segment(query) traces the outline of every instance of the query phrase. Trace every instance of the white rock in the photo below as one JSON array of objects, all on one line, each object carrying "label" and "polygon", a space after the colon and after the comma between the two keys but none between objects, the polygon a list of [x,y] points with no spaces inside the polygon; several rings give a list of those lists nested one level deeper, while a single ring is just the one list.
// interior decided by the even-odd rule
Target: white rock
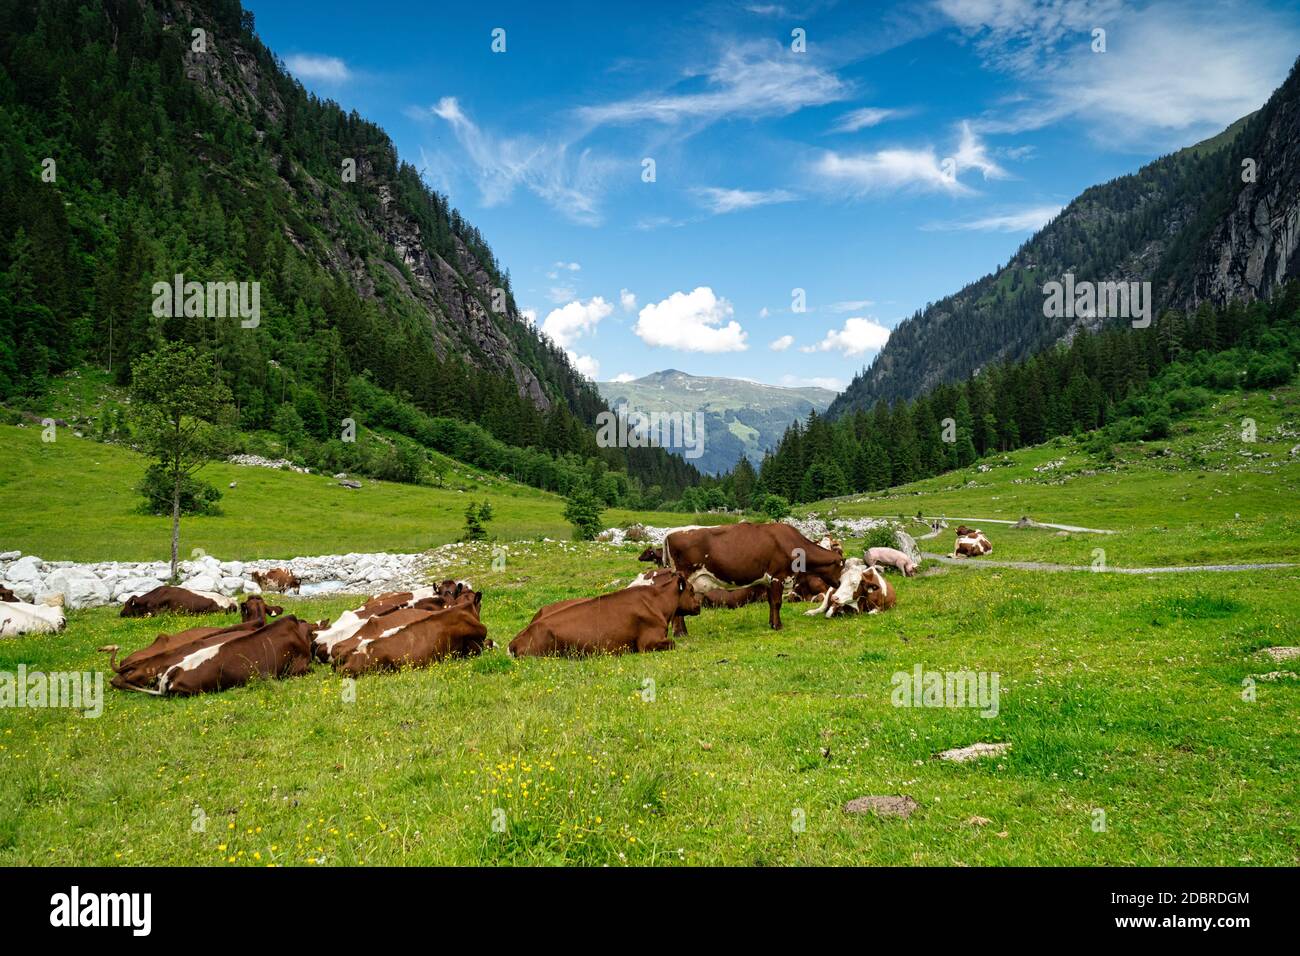
[{"label": "white rock", "polygon": [[162,582],[158,579],[136,576],[125,578],[117,582],[113,590],[113,600],[123,604],[129,597],[141,595],[162,586]]},{"label": "white rock", "polygon": [[206,574],[200,574],[185,581],[182,586],[189,590],[200,591],[217,591],[217,581],[213,576]]},{"label": "white rock", "polygon": [[63,593],[67,607],[76,609],[99,606],[110,602],[112,598],[110,590],[101,580],[88,570],[73,568],[60,568],[51,573],[44,582],[44,593]]},{"label": "white rock", "polygon": [[237,576],[228,576],[221,579],[221,587],[220,589],[223,594],[233,594],[239,591],[243,582],[241,578]]},{"label": "white rock", "polygon": [[8,567],[5,574],[6,580],[13,582],[36,582],[40,577],[41,560],[37,557],[29,555],[16,561]]},{"label": "white rock", "polygon": [[0,553],[0,561],[11,561],[19,559],[21,556],[21,551],[13,550]]}]

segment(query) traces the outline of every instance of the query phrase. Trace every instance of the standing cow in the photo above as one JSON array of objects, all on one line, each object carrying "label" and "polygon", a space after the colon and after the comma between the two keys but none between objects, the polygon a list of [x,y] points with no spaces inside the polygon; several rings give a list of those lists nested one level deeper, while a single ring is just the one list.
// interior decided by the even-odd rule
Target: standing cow
[{"label": "standing cow", "polygon": [[[735,524],[678,531],[666,536],[665,547],[668,566],[684,574],[697,592],[705,592],[720,587],[746,587],[763,582],[768,587],[769,625],[772,629],[781,629],[780,610],[785,581],[800,574],[815,575],[823,579],[829,587],[837,587],[844,560],[842,554],[814,543],[790,525],[778,522],[758,524],[744,522]],[[673,635],[686,635],[685,623],[679,614],[673,621]]]}]

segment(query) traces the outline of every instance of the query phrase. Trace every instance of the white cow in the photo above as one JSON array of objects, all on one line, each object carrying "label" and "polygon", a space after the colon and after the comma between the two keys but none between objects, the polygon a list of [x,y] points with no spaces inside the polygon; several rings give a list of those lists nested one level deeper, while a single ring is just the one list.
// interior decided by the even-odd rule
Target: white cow
[{"label": "white cow", "polygon": [[62,630],[67,622],[62,607],[29,604],[18,602],[0,602],[0,637],[10,637],[28,633],[54,633]]}]

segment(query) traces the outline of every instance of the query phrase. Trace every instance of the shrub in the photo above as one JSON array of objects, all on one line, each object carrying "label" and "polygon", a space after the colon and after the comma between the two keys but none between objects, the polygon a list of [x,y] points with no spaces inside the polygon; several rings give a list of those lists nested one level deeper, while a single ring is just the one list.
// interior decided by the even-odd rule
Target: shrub
[{"label": "shrub", "polygon": [[573,540],[593,540],[601,530],[602,505],[588,485],[580,485],[573,490],[567,499],[564,514],[565,519],[573,525]]},{"label": "shrub", "polygon": [[895,533],[892,525],[885,523],[871,528],[865,536],[863,550],[875,547],[896,547]]},{"label": "shrub", "polygon": [[790,505],[787,499],[782,496],[774,494],[769,494],[762,500],[760,511],[773,521],[778,521],[790,514]]}]

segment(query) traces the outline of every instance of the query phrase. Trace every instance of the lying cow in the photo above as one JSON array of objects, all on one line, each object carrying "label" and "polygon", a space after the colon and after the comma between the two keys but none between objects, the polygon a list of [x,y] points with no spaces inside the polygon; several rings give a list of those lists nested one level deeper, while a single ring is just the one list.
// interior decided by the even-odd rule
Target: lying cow
[{"label": "lying cow", "polygon": [[244,684],[255,677],[281,678],[299,676],[309,672],[311,659],[310,624],[287,614],[268,624],[220,643],[192,651],[158,675],[156,689],[149,692],[161,695],[191,695],[222,690]]},{"label": "lying cow", "polygon": [[13,591],[6,587],[0,585],[0,603],[24,603]]},{"label": "lying cow", "polygon": [[706,608],[726,608],[733,609],[767,599],[767,584],[757,583],[745,588],[730,589],[724,588],[710,590],[700,595],[701,605]]},{"label": "lying cow", "polygon": [[275,591],[286,593],[291,590],[297,593],[300,592],[301,580],[289,569],[277,567],[264,571],[256,571],[252,573],[252,579],[264,590]]},{"label": "lying cow", "polygon": [[894,548],[886,547],[875,547],[867,550],[865,560],[869,565],[886,566],[893,566],[906,577],[912,577],[916,574],[917,566],[906,553]]},{"label": "lying cow", "polygon": [[320,630],[313,636],[312,647],[314,657],[322,663],[334,661],[334,648],[355,636],[368,620],[392,614],[405,609],[436,610],[459,604],[472,604],[477,610],[479,597],[465,581],[459,581],[407,591],[385,593],[370,599],[356,609],[343,612],[333,625]]},{"label": "lying cow", "polygon": [[250,595],[239,606],[241,621],[245,622],[257,620],[264,622],[266,618],[283,614],[283,608],[279,606],[273,606],[267,605],[264,599],[259,595]]},{"label": "lying cow", "polygon": [[649,546],[638,557],[638,561],[652,563],[660,567],[664,567],[664,561],[661,547]]},{"label": "lying cow", "polygon": [[131,653],[119,663],[115,657],[120,648],[117,644],[102,646],[99,650],[110,655],[109,666],[115,675],[110,682],[119,689],[152,688],[161,674],[170,667],[180,662],[190,653],[215,646],[237,637],[254,632],[262,625],[255,619],[224,627],[198,627],[171,634],[159,634],[152,644]]},{"label": "lying cow", "polygon": [[684,575],[659,573],[651,583],[588,599],[574,599],[542,608],[531,623],[511,641],[508,650],[512,657],[537,656],[580,656],[599,653],[647,652],[669,650],[675,646],[667,631],[670,622],[683,615],[697,615],[700,610],[700,601]]},{"label": "lying cow", "polygon": [[62,630],[67,622],[62,607],[32,604],[13,600],[0,602],[0,637],[12,637],[29,633],[54,633]]},{"label": "lying cow", "polygon": [[[840,570],[845,562],[842,554],[814,543],[790,525],[778,522],[759,524],[741,523],[674,532],[665,538],[667,566],[683,573],[697,591],[703,592],[724,586],[745,587],[761,583],[768,587],[769,625],[772,629],[781,629],[780,609],[785,582],[800,573],[820,576],[830,587],[838,586]],[[684,619],[679,615],[673,621],[673,635],[684,635],[686,631]]]},{"label": "lying cow", "polygon": [[973,557],[991,553],[993,549],[989,540],[981,530],[969,528],[961,524],[956,531],[956,540],[952,557]]},{"label": "lying cow", "polygon": [[473,603],[462,603],[439,610],[404,609],[369,620],[355,636],[335,649],[334,666],[341,673],[354,677],[368,672],[424,666],[446,658],[478,656],[486,646],[492,646],[479,616],[480,593],[475,593]]},{"label": "lying cow", "polygon": [[237,604],[233,599],[214,592],[199,591],[164,585],[143,594],[128,597],[119,616],[126,618],[146,617],[162,613],[195,614],[224,613],[235,611]]},{"label": "lying cow", "polygon": [[868,565],[862,559],[850,558],[845,562],[838,587],[823,594],[820,605],[804,613],[809,616],[823,615],[829,618],[841,613],[856,611],[864,613],[876,613],[894,608],[896,601],[896,594],[878,566]]}]

